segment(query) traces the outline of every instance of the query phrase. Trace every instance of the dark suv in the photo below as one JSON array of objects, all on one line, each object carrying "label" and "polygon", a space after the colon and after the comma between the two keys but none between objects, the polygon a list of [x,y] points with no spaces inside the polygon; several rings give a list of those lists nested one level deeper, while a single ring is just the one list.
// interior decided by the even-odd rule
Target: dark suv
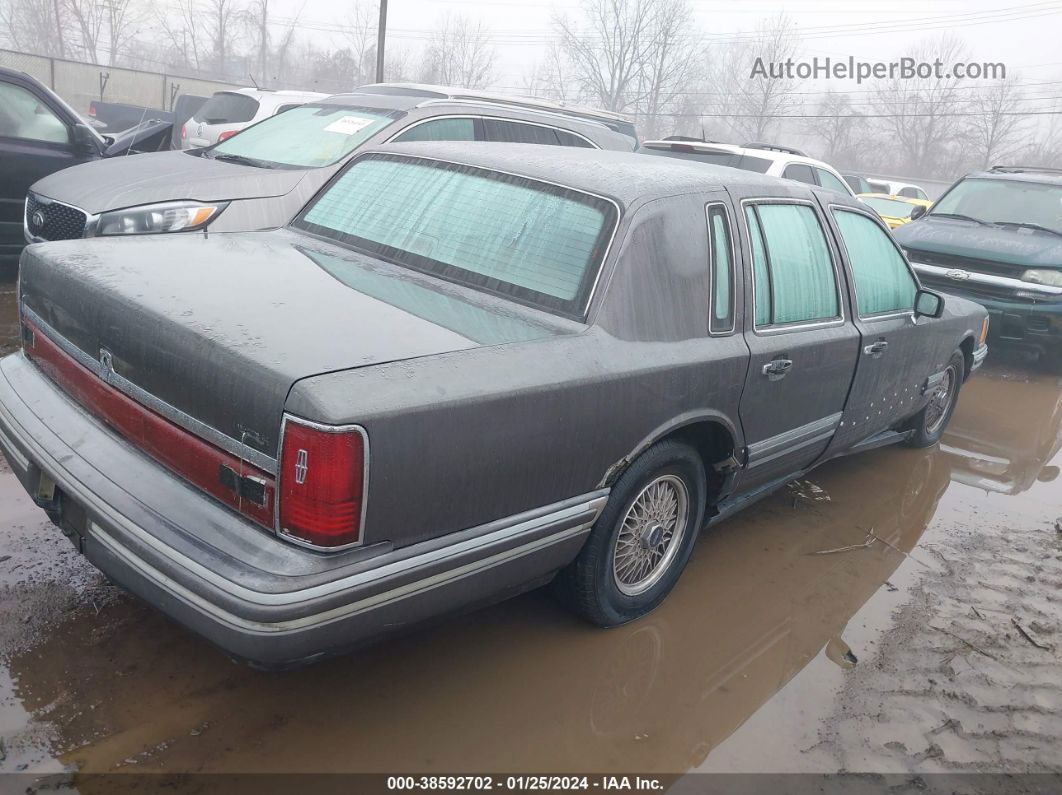
[{"label": "dark suv", "polygon": [[893,231],[924,284],[973,299],[984,305],[990,313],[992,336],[1052,357],[1062,354],[1062,169],[999,166],[988,171],[971,174],[958,181],[920,218]]}]

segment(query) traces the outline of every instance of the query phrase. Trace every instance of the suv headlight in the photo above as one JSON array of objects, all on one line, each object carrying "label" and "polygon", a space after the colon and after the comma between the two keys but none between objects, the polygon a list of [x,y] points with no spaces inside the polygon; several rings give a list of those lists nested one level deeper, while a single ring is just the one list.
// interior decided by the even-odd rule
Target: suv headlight
[{"label": "suv headlight", "polygon": [[1025,271],[1022,275],[1021,279],[1032,283],[1055,287],[1062,287],[1062,270],[1033,269]]},{"label": "suv headlight", "polygon": [[96,234],[100,236],[157,233],[189,231],[201,228],[209,223],[227,206],[227,202],[210,204],[186,201],[176,201],[135,207],[103,213],[99,218]]}]

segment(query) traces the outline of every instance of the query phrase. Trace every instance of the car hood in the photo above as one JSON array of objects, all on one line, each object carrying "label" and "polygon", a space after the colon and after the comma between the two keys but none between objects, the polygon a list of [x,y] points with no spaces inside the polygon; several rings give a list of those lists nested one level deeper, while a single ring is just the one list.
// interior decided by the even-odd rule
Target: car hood
[{"label": "car hood", "polygon": [[285,401],[295,381],[330,372],[492,345],[551,337],[575,326],[515,305],[329,245],[289,230],[266,232],[133,237],[56,242],[28,246],[21,262],[21,298],[29,319],[41,322],[95,363],[106,350],[113,358],[114,371],[151,397],[234,439],[247,438],[263,453],[275,453]]},{"label": "car hood", "polygon": [[34,193],[80,208],[91,214],[134,206],[174,200],[221,201],[282,196],[294,189],[307,173],[305,169],[264,169],[211,159],[181,151],[170,151],[100,159],[62,170],[41,179],[30,188]]},{"label": "car hood", "polygon": [[1062,238],[1048,233],[1029,230],[1019,231],[1015,228],[990,227],[957,219],[934,219],[927,217],[905,224],[894,231],[894,238],[906,249],[977,260],[985,260],[1025,267],[1062,267]]}]

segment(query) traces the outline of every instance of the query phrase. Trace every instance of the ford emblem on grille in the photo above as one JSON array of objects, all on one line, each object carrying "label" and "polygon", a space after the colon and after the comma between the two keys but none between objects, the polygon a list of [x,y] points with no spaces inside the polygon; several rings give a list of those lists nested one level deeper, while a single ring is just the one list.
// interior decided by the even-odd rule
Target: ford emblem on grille
[{"label": "ford emblem on grille", "polygon": [[30,217],[30,230],[35,233],[38,233],[43,230],[45,223],[45,216],[41,210],[35,210]]},{"label": "ford emblem on grille", "polygon": [[959,269],[950,269],[946,271],[945,276],[950,279],[958,281],[965,281],[970,277],[970,273],[967,271]]}]

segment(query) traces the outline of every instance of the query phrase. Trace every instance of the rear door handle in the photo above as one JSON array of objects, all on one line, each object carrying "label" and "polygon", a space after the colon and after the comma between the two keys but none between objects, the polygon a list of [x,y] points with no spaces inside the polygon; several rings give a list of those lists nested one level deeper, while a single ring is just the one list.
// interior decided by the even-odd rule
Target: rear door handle
[{"label": "rear door handle", "polygon": [[793,361],[789,359],[776,359],[764,365],[762,369],[762,373],[767,376],[771,381],[775,381],[785,377],[792,367]]},{"label": "rear door handle", "polygon": [[869,355],[875,358],[880,358],[886,351],[888,347],[888,342],[884,340],[880,340],[863,348],[864,355]]}]

